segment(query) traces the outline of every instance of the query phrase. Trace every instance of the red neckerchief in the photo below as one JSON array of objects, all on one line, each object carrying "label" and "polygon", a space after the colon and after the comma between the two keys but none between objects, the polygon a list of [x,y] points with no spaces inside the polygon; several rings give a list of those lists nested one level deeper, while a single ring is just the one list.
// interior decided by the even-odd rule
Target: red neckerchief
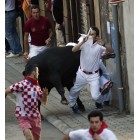
[{"label": "red neckerchief", "polygon": [[28,76],[27,76],[23,79],[29,80],[32,84],[37,85],[39,85],[37,80],[34,79]]},{"label": "red neckerchief", "polygon": [[[106,122],[103,121],[101,127],[98,132],[96,132],[98,135],[102,133],[102,131],[106,128],[108,128],[108,124],[107,126]],[[92,129],[93,128],[89,128],[89,132],[92,136],[93,138],[95,133]]]}]

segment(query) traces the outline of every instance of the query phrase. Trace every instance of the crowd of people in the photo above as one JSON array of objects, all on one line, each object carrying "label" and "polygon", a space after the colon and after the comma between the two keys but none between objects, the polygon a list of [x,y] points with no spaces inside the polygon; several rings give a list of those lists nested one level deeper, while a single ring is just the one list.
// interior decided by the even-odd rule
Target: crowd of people
[{"label": "crowd of people", "polygon": [[[109,105],[110,98],[111,94],[110,89],[114,83],[111,80],[109,73],[104,64],[102,60],[104,56],[108,56],[105,54],[109,54],[113,51],[110,47],[106,47],[103,42],[99,37],[99,29],[96,27],[91,27],[87,35],[83,35],[78,39],[78,43],[69,43],[66,45],[64,45],[65,42],[63,37],[63,45],[66,47],[73,45],[72,52],[74,53],[80,50],[80,65],[77,72],[75,81],[74,86],[70,89],[68,101],[74,113],[76,113],[79,111],[76,102],[77,97],[79,96],[80,92],[85,85],[89,84],[90,86],[91,97],[95,102],[96,110],[92,112],[88,115],[88,119],[90,123],[90,128],[86,129],[82,129],[70,132],[69,134],[64,136],[63,140],[91,140],[89,139],[98,140],[117,140],[116,136],[107,128],[107,124],[103,120],[103,115],[100,111],[103,109],[103,105]],[[25,70],[23,74],[25,78],[21,81],[12,85],[5,90],[5,97],[10,93],[17,92],[16,115],[19,124],[22,129],[25,136],[26,140],[39,140],[41,133],[41,120],[40,113],[38,109],[38,100],[45,104],[47,103],[47,99],[48,93],[47,89],[41,89],[39,85],[38,80],[39,71],[37,66],[33,65],[29,65]],[[24,9],[28,8],[28,12],[25,14],[27,19],[27,20],[24,26],[24,50],[23,55],[26,62],[33,57],[37,55],[47,49],[48,49],[52,40],[53,33],[51,25],[48,18],[40,15],[40,10],[38,5],[32,5],[30,0],[23,0],[22,4],[27,4],[27,7],[24,5]],[[22,49],[20,44],[20,40],[18,34],[16,30],[16,18],[18,17],[18,13],[15,4],[16,0],[6,0],[5,7],[5,29],[6,51],[6,58],[17,57],[22,54]],[[61,45],[59,41],[57,46]],[[61,34],[57,34],[58,37]],[[49,0],[45,2],[50,2]]]}]

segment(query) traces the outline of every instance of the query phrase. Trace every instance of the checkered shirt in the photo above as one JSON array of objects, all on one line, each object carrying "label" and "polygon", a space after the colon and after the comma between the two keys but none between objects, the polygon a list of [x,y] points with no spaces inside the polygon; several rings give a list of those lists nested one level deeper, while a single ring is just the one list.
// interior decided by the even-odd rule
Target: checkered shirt
[{"label": "checkered shirt", "polygon": [[17,93],[16,96],[16,109],[15,114],[17,118],[22,116],[37,117],[41,114],[39,113],[38,108],[38,100],[40,100],[41,99],[43,95],[40,87],[37,85],[32,84],[31,82],[25,79],[25,80],[22,81],[14,84],[10,86],[11,91],[13,91]]}]

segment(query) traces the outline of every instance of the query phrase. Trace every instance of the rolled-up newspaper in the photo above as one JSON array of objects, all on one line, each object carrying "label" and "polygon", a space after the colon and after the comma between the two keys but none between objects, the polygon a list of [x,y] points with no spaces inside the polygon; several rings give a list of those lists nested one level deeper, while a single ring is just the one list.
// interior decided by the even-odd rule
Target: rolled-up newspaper
[{"label": "rolled-up newspaper", "polygon": [[90,26],[87,36],[89,36],[91,31],[92,31],[91,27]]},{"label": "rolled-up newspaper", "polygon": [[[87,37],[90,35],[90,34],[92,30],[90,26],[88,33],[86,34],[79,34],[81,35],[79,39],[78,38],[78,42],[82,42],[84,37],[88,36]],[[87,43],[91,45],[92,45],[93,41],[93,38],[87,38],[89,39],[85,42]]]},{"label": "rolled-up newspaper", "polygon": [[89,36],[91,31],[92,31],[91,27],[90,26],[88,33],[86,34],[84,34],[78,33],[83,37]]},{"label": "rolled-up newspaper", "polygon": [[[79,39],[78,38],[78,42],[82,42],[84,37],[89,36],[91,31],[93,30],[90,28],[87,34],[79,34],[81,35]],[[77,44],[73,42],[70,42],[65,45],[67,46],[75,46]],[[92,44],[93,43],[93,39],[92,38],[88,38],[87,42],[88,44]]]}]

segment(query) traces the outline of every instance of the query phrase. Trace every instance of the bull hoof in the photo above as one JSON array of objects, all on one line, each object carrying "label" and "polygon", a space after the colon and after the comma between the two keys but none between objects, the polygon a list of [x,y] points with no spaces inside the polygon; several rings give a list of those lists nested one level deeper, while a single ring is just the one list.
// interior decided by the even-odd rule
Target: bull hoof
[{"label": "bull hoof", "polygon": [[65,105],[68,105],[69,104],[67,100],[61,100],[61,103]]},{"label": "bull hoof", "polygon": [[79,111],[84,112],[86,111],[84,105],[79,105],[81,106],[78,106]]}]

